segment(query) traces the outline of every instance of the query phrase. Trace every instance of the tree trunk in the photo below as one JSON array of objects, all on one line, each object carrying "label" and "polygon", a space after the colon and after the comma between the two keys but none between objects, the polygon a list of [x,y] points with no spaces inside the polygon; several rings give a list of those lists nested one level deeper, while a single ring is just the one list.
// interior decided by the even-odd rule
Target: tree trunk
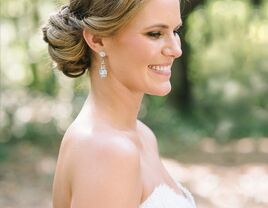
[{"label": "tree trunk", "polygon": [[262,0],[251,0],[252,4],[256,6],[260,6],[262,2]]},{"label": "tree trunk", "polygon": [[[191,91],[192,83],[190,82],[189,75],[189,59],[190,49],[189,45],[185,40],[185,33],[187,30],[187,26],[186,23],[183,27],[184,32],[181,36],[183,56],[181,58],[176,60],[174,64],[174,74],[172,80],[173,86],[173,90],[170,96],[170,101],[177,107],[179,107],[180,111],[186,113],[190,111],[191,110],[192,100],[193,100]],[[181,3],[181,10],[183,22],[186,22],[188,17],[193,10],[198,6],[205,4],[205,0],[194,0],[188,1],[186,0]]]}]

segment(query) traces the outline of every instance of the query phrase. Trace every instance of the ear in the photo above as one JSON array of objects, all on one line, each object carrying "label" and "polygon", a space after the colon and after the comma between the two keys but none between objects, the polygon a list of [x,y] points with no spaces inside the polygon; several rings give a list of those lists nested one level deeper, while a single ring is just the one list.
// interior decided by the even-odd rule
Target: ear
[{"label": "ear", "polygon": [[103,42],[101,37],[93,34],[91,33],[90,33],[89,29],[85,28],[83,31],[83,36],[85,40],[88,45],[94,52],[98,53],[103,47]]}]

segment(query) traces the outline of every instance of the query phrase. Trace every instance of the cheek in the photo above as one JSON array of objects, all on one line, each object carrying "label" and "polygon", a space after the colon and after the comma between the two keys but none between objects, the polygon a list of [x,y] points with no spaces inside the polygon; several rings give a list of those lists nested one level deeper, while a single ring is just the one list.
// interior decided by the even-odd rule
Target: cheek
[{"label": "cheek", "polygon": [[125,40],[123,40],[118,43],[117,52],[123,60],[130,64],[130,63],[134,66],[146,64],[146,65],[151,63],[150,62],[153,58],[154,57],[157,50],[156,48],[156,44],[153,44],[150,40],[145,37],[141,36],[137,36],[139,37],[132,37]]}]

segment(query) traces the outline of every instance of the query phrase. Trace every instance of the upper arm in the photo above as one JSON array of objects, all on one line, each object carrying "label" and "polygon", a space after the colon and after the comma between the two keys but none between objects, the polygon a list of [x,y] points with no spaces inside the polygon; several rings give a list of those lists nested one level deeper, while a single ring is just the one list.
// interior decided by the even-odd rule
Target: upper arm
[{"label": "upper arm", "polygon": [[57,161],[53,183],[53,195],[52,193],[53,199],[53,207],[55,208],[68,207],[70,206],[71,196],[69,178],[69,166],[70,156],[69,152],[70,148],[72,145],[71,139],[68,134],[65,134],[60,146],[60,149]]},{"label": "upper arm", "polygon": [[72,208],[87,208],[91,207],[98,208],[136,208],[139,204],[142,192],[142,187],[140,169],[140,162],[139,153],[134,144],[131,143],[125,140],[119,140],[116,142],[93,143],[87,142],[79,147],[74,154],[72,176]]}]

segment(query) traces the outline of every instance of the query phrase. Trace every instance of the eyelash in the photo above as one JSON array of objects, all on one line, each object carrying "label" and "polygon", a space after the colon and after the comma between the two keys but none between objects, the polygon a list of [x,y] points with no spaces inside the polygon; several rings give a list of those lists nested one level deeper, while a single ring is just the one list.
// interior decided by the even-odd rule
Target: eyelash
[{"label": "eyelash", "polygon": [[159,38],[162,34],[161,32],[148,32],[147,35],[155,39]]},{"label": "eyelash", "polygon": [[174,34],[181,35],[182,29],[182,27],[179,28],[172,32],[174,32]]},{"label": "eyelash", "polygon": [[[147,35],[155,39],[156,39],[160,38],[163,34],[159,31],[157,32],[148,32]],[[181,33],[181,28],[178,29],[174,31],[173,30],[174,35],[180,35]]]}]

